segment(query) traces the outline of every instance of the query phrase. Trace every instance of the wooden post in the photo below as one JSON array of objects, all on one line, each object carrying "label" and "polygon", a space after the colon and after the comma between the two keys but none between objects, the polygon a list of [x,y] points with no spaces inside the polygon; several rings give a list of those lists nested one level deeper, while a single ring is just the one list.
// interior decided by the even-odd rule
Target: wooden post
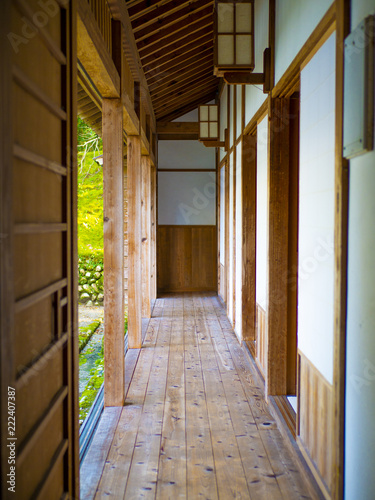
[{"label": "wooden post", "polygon": [[142,180],[141,157],[141,141],[139,136],[128,136],[127,153],[128,187],[128,342],[129,348],[141,348],[142,340],[142,285],[141,262],[141,236],[142,232],[141,219],[141,200]]},{"label": "wooden post", "polygon": [[289,183],[289,99],[271,98],[270,103],[269,122],[269,181],[268,188],[269,210],[268,265],[268,338],[266,380],[266,395],[285,395],[287,388],[287,350],[288,292],[288,229]]},{"label": "wooden post", "polygon": [[244,341],[255,341],[256,335],[255,327],[256,323],[256,135],[244,135],[242,145],[242,223],[243,227],[242,250],[242,336]]},{"label": "wooden post", "polygon": [[125,365],[124,360],[124,293],[123,279],[124,275],[124,240],[123,227],[124,221],[123,198],[123,136],[122,105],[120,99],[103,99],[103,181],[104,241],[104,322],[105,326],[104,355],[105,371],[104,406],[122,406],[124,402],[125,389],[124,382]]},{"label": "wooden post", "polygon": [[142,156],[141,164],[142,174],[142,197],[141,201],[142,209],[142,318],[151,318],[151,263],[150,259],[151,255],[151,201],[150,197],[151,193],[151,164],[149,156]]},{"label": "wooden post", "polygon": [[332,472],[331,494],[333,500],[338,500],[344,497],[344,466],[345,404],[346,334],[347,300],[347,260],[348,238],[348,207],[349,185],[349,162],[342,155],[343,146],[344,76],[344,54],[343,49],[345,37],[350,33],[350,2],[346,0],[336,0],[336,90],[335,97],[336,101],[335,110],[335,232],[334,236],[335,246],[335,277],[334,300],[334,362],[333,385],[332,458],[331,468]]},{"label": "wooden post", "polygon": [[157,187],[157,176],[156,167],[152,165],[151,170],[151,300],[155,301],[157,297],[157,286],[156,263],[156,232],[157,222],[156,211],[157,195],[156,191]]}]

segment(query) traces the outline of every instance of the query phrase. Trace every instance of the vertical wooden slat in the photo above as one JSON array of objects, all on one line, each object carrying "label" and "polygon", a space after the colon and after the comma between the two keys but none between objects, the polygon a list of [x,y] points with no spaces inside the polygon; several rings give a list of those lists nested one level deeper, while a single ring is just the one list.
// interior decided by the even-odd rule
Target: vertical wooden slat
[{"label": "vertical wooden slat", "polygon": [[156,167],[152,165],[151,170],[151,299],[152,301],[156,300],[157,296],[157,281],[156,277],[157,275],[156,264],[157,260],[156,255],[156,232],[157,224],[156,220],[157,198],[156,194],[157,184],[157,174]]},{"label": "vertical wooden slat", "polygon": [[335,231],[334,235],[335,247],[335,276],[334,299],[334,359],[333,392],[332,445],[332,498],[336,500],[341,499],[344,493],[344,444],[345,386],[346,330],[347,289],[347,258],[348,236],[348,191],[349,179],[348,170],[349,162],[342,157],[343,143],[343,117],[344,69],[344,54],[343,50],[344,40],[350,31],[350,0],[336,0],[336,72],[335,115]]},{"label": "vertical wooden slat", "polygon": [[256,135],[248,135],[243,136],[242,147],[242,225],[243,229],[242,248],[242,332],[243,340],[248,341],[254,341],[256,337],[255,324],[256,326],[256,282],[255,278],[256,268]]},{"label": "vertical wooden slat", "polygon": [[124,402],[124,291],[123,281],[124,273],[124,242],[123,227],[124,221],[123,198],[123,144],[122,105],[120,99],[103,99],[103,201],[104,223],[104,291],[105,298],[104,307],[105,339],[104,343],[105,363],[105,373],[104,402],[105,406],[122,406]]},{"label": "vertical wooden slat", "polygon": [[289,156],[289,99],[277,99],[270,99],[269,146],[269,170],[268,191],[269,209],[268,248],[268,313],[267,324],[268,336],[266,378],[266,390],[268,395],[286,395],[287,337],[287,298],[288,244]]},{"label": "vertical wooden slat", "polygon": [[65,77],[65,84],[66,90],[65,103],[67,112],[66,131],[66,150],[63,149],[63,157],[71,174],[67,177],[67,195],[65,200],[67,209],[66,222],[68,222],[66,259],[68,282],[67,292],[68,302],[66,321],[67,325],[62,325],[63,332],[67,331],[69,340],[67,350],[68,365],[67,369],[68,375],[68,387],[69,393],[65,417],[68,423],[68,464],[66,465],[68,477],[68,490],[72,497],[79,497],[79,410],[78,393],[79,389],[78,332],[78,278],[77,274],[78,264],[77,210],[77,163],[76,159],[77,143],[77,14],[77,2],[71,2],[65,13],[66,52],[67,62]]},{"label": "vertical wooden slat", "polygon": [[151,165],[149,156],[142,156],[141,164],[142,172],[142,191],[141,195],[142,217],[142,317],[146,318],[150,318],[151,314],[151,263],[150,259],[151,255],[151,204],[150,200],[151,190]]},{"label": "vertical wooden slat", "polygon": [[141,261],[141,197],[142,180],[141,171],[141,142],[139,136],[129,136],[127,145],[128,191],[128,297],[128,336],[129,348],[140,348],[142,343],[142,330],[141,326],[142,310],[142,284]]},{"label": "vertical wooden slat", "polygon": [[[8,458],[9,454],[7,447],[3,445],[8,434],[7,423],[7,412],[8,386],[14,387],[14,371],[13,366],[14,355],[12,338],[14,338],[14,319],[13,258],[12,197],[13,193],[12,180],[12,150],[11,87],[11,45],[6,43],[0,43],[0,97],[2,104],[2,111],[0,115],[0,259],[0,306],[1,310],[0,319],[0,380],[1,386],[0,423],[0,430],[2,438],[1,455],[1,477],[5,478],[9,470]],[[0,28],[1,40],[5,41],[11,25],[11,0],[5,0],[1,5]],[[8,498],[8,485],[5,479],[1,482],[1,498]]]}]

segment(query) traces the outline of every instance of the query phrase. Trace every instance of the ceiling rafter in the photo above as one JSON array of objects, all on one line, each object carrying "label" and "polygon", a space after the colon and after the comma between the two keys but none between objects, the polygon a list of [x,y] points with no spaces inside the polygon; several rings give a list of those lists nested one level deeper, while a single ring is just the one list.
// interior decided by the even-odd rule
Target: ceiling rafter
[{"label": "ceiling rafter", "polygon": [[212,73],[212,58],[211,54],[207,54],[209,55],[202,59],[199,62],[195,61],[187,64],[182,72],[179,68],[175,71],[169,72],[163,76],[156,75],[155,77],[148,79],[150,91],[154,93],[155,89],[164,88],[164,87],[179,81],[184,78],[192,76],[195,72],[200,70],[204,65],[208,72]]},{"label": "ceiling rafter", "polygon": [[164,114],[160,114],[158,117],[158,121],[171,121],[195,109],[200,105],[209,102],[214,99],[215,99],[216,95],[216,91],[205,95],[203,95],[198,99],[187,104],[184,104],[180,107],[172,111],[168,111],[168,112]]}]

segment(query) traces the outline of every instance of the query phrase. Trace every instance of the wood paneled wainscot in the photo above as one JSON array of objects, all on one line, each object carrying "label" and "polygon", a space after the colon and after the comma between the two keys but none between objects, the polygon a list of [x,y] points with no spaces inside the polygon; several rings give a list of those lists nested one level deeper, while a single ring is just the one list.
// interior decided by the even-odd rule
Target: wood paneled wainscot
[{"label": "wood paneled wainscot", "polygon": [[158,292],[208,291],[217,291],[217,264],[216,253],[217,243],[216,226],[193,226],[159,225],[157,242]]},{"label": "wood paneled wainscot", "polygon": [[256,339],[255,358],[258,366],[264,378],[267,365],[267,337],[266,339],[267,331],[267,315],[265,310],[257,303],[256,306]]},{"label": "wood paneled wainscot", "polygon": [[330,444],[331,438],[332,406],[332,386],[324,377],[320,372],[302,352],[298,350],[298,403],[297,426],[297,442],[316,479],[327,499],[332,497],[330,495],[331,481],[331,448]]}]

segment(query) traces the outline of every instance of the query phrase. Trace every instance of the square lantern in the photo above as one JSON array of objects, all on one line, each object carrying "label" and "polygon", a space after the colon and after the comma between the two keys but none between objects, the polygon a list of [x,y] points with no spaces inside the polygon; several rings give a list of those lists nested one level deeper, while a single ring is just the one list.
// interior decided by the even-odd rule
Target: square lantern
[{"label": "square lantern", "polygon": [[252,72],[255,66],[254,61],[254,0],[215,0],[214,23],[215,21],[214,74],[217,76],[223,76],[225,72],[242,71]]},{"label": "square lantern", "polygon": [[211,104],[207,105],[203,105],[199,106],[199,140],[204,141],[218,141],[220,132],[219,125],[219,110],[217,104]]}]

